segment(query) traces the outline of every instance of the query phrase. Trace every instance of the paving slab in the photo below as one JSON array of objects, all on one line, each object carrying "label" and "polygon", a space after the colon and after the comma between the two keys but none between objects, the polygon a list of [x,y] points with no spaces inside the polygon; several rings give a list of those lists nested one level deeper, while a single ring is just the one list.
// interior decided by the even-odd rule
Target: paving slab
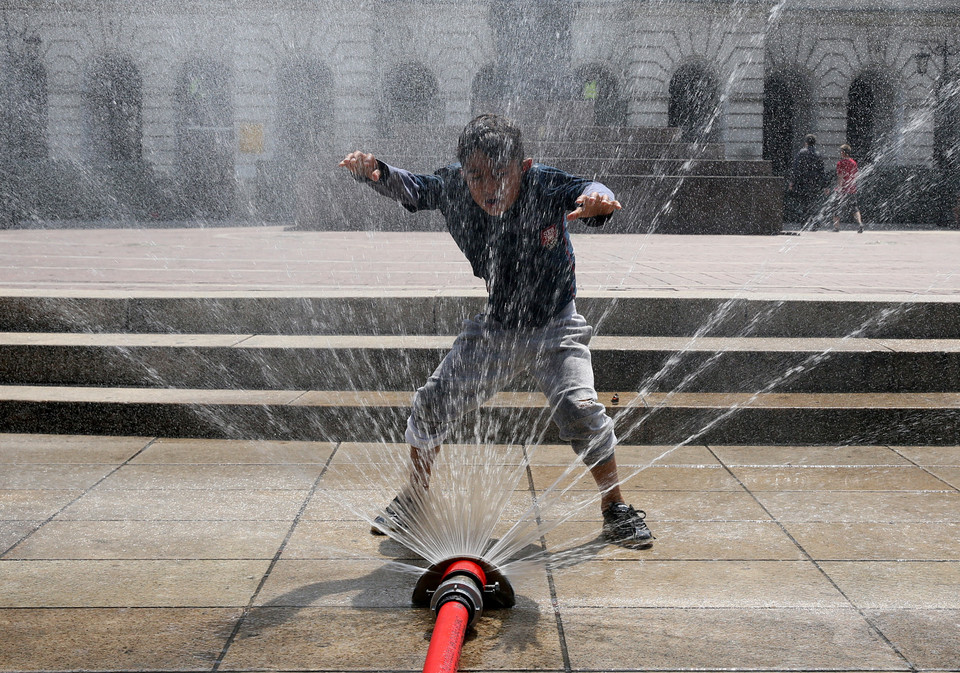
[{"label": "paving slab", "polygon": [[561,607],[591,607],[626,608],[672,607],[698,609],[725,608],[839,608],[848,605],[847,601],[812,562],[791,560],[769,561],[758,560],[740,561],[716,560],[711,561],[687,560],[657,561],[645,560],[610,560],[592,561],[553,573]]},{"label": "paving slab", "polygon": [[[678,521],[666,519],[665,503],[657,496],[644,501],[638,500],[635,494],[630,493],[629,500],[639,507],[641,502],[649,503],[648,522],[656,531],[657,541],[652,548],[643,554],[644,561],[742,561],[769,560],[780,561],[789,560],[800,561],[806,558],[804,552],[776,521]],[[598,515],[591,521],[565,525],[560,530],[552,531],[544,537],[550,549],[561,549],[568,547],[571,539],[589,540],[596,536],[600,525]],[[635,558],[636,554],[632,550],[606,546],[601,550],[604,560],[623,560]],[[652,580],[645,567],[639,577]],[[629,589],[624,585],[620,585],[625,592]]]},{"label": "paving slab", "polygon": [[[371,295],[408,291],[429,291],[439,294],[483,293],[483,287],[448,234],[421,232],[316,232],[291,230],[282,226],[241,226],[209,228],[181,228],[37,229],[0,231],[0,291],[28,296],[50,296],[67,291],[72,295],[110,296],[191,293],[264,293],[304,295],[323,292],[359,292]],[[789,296],[805,295],[927,297],[960,295],[960,280],[955,260],[960,256],[960,231],[920,231],[814,232],[774,236],[701,236],[642,234],[589,234],[573,229],[578,279],[583,293],[643,292],[668,296],[700,295]]]},{"label": "paving slab", "polygon": [[292,524],[288,521],[55,521],[49,522],[6,557],[12,559],[67,559],[72,560],[127,559],[272,559]]},{"label": "paving slab", "polygon": [[925,561],[929,560],[960,561],[960,523],[950,522],[904,522],[898,517],[890,517],[890,521],[861,523],[786,523],[783,527],[812,558],[819,560]]},{"label": "paving slab", "polygon": [[629,608],[616,611],[616,619],[611,619],[608,607],[568,609],[563,630],[570,643],[570,658],[573,670],[644,671],[805,671],[816,670],[849,671],[875,670],[908,671],[909,664],[853,609],[788,610],[784,609],[735,609]]},{"label": "paving slab", "polygon": [[266,560],[18,560],[3,557],[4,586],[0,601],[0,608],[167,607],[243,607],[248,603],[269,564]]},{"label": "paving slab", "polygon": [[866,616],[903,655],[919,669],[936,670],[956,670],[960,655],[960,640],[957,635],[960,624],[960,611],[950,611],[921,609],[910,610],[865,611]]},{"label": "paving slab", "polygon": [[[568,556],[555,567],[538,566],[517,575],[518,605],[486,614],[464,644],[463,670],[556,671],[732,671],[957,670],[960,568],[955,538],[960,519],[960,447],[888,446],[869,441],[858,447],[713,446],[702,440],[691,447],[622,447],[626,497],[645,511],[658,540],[650,551],[603,546],[595,502],[579,508],[537,543]],[[416,573],[390,570],[423,562],[392,540],[370,537],[359,511],[388,487],[364,487],[360,466],[342,483],[323,476],[327,459],[341,451],[337,442],[204,441],[157,437],[104,438],[22,434],[0,436],[0,671],[222,670],[417,671],[422,665],[434,620],[407,603]],[[93,297],[105,301],[77,306],[71,320],[107,324],[141,301],[136,319],[149,326],[151,300],[161,297],[289,298],[309,323],[316,315],[302,297],[410,295],[482,301],[483,289],[448,235],[393,232],[322,233],[240,226],[209,229],[8,230],[0,232],[0,294],[9,297]],[[960,298],[960,233],[867,231],[758,237],[574,235],[581,297],[736,298],[916,301],[951,303]],[[511,499],[505,516],[519,516],[562,472],[571,454],[546,449]],[[302,405],[343,403],[318,393],[312,401],[281,392],[251,405],[300,399]],[[565,500],[593,498],[589,478],[579,473]],[[911,342],[879,339],[856,347],[910,352]],[[956,399],[920,398],[916,402],[956,408]],[[883,548],[891,529],[910,540]],[[673,401],[694,407],[710,400],[701,396]],[[223,340],[234,347],[257,330]],[[289,346],[263,338],[257,348]],[[119,389],[111,392],[118,401],[136,393]],[[765,348],[795,347],[770,341]]]},{"label": "paving slab", "polygon": [[80,670],[149,671],[161,668],[178,671],[210,671],[241,614],[239,609],[200,609],[186,608],[164,609],[98,608],[85,607],[74,609],[34,609],[0,610],[0,633],[3,637],[3,645],[0,649],[0,671],[75,671]]},{"label": "paving slab", "polygon": [[898,452],[906,458],[920,465],[951,465],[956,466],[960,465],[960,453],[949,447],[929,447],[919,446],[915,447],[907,446],[902,447],[898,447]]},{"label": "paving slab", "polygon": [[[566,447],[546,444],[505,508],[506,525],[539,498],[547,524],[557,512],[571,515],[533,546],[555,552],[551,565],[534,564],[509,570],[519,599],[514,609],[487,612],[465,642],[462,670],[779,671],[956,669],[959,568],[960,491],[920,468],[953,469],[960,447],[889,446],[829,447],[711,446],[623,446],[624,466],[639,470],[624,492],[629,501],[645,509],[657,540],[649,551],[611,546],[599,538],[600,515],[588,483],[564,494],[554,508],[543,497],[543,482],[573,460]],[[362,510],[375,507],[390,485],[357,486],[361,474],[389,473],[406,448],[401,444],[304,442],[0,434],[0,460],[9,485],[0,491],[0,671],[228,670],[415,671],[422,667],[433,623],[428,611],[410,607],[411,589],[426,562],[391,539],[371,536]],[[91,464],[108,475],[98,482],[85,477],[72,487],[38,478],[37,468],[82,473]],[[322,470],[338,460],[355,475],[342,483]],[[452,448],[449,459],[470,460],[469,446]],[[723,473],[730,481],[702,480]]]},{"label": "paving slab", "polygon": [[945,466],[947,467],[932,467],[928,468],[932,475],[938,478],[950,486],[954,488],[960,487],[960,467]]},{"label": "paving slab", "polygon": [[764,467],[760,468],[731,466],[734,476],[743,483],[745,487],[754,492],[761,491],[893,491],[897,490],[918,491],[951,490],[951,486],[923,468],[909,465],[897,466],[862,466],[851,466]]},{"label": "paving slab", "polygon": [[[26,488],[0,488],[0,520],[8,521],[15,520],[35,520],[42,521],[56,514],[83,495],[84,491],[80,489],[56,489],[45,483],[41,488],[34,489]],[[6,466],[6,470],[14,469]]]},{"label": "paving slab", "polygon": [[902,562],[898,561],[874,561],[858,559],[851,561],[823,561],[818,564],[850,601],[860,609],[939,609],[955,610],[960,609],[960,593],[950,588],[960,586],[960,561],[943,560]]},{"label": "paving slab", "polygon": [[712,447],[712,450],[725,465],[750,467],[765,466],[853,466],[910,465],[911,461],[889,447],[883,446],[837,446],[833,447],[815,446],[741,446],[730,445]]},{"label": "paving slab", "polygon": [[758,501],[776,519],[787,522],[890,522],[960,522],[960,491],[945,485],[942,490],[932,491],[899,490],[887,491],[870,490],[854,491],[803,491],[789,490],[751,491]]},{"label": "paving slab", "polygon": [[[189,494],[182,489],[112,489],[96,488],[85,493],[73,493],[65,503],[70,503],[57,515],[60,520],[181,521],[229,521],[292,520],[308,497],[309,489],[261,489],[251,488],[228,490],[190,490]],[[8,508],[10,512],[18,511],[12,503]],[[3,497],[0,491],[0,504]]]}]

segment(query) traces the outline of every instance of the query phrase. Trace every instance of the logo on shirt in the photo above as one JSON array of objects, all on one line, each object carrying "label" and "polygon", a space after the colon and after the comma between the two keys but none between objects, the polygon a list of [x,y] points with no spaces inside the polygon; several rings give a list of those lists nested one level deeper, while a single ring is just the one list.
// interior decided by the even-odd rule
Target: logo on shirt
[{"label": "logo on shirt", "polygon": [[559,238],[559,231],[557,225],[554,225],[540,231],[540,237],[541,245],[544,247],[550,248],[555,246]]}]

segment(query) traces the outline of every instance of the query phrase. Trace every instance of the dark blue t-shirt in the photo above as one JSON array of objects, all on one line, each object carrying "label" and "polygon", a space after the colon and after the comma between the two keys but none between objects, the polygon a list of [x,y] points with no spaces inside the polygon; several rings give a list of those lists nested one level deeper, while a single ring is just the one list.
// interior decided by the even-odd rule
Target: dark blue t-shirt
[{"label": "dark blue t-shirt", "polygon": [[791,175],[795,191],[802,193],[818,193],[825,185],[825,172],[823,158],[814,147],[807,146],[796,154],[791,167]]},{"label": "dark blue t-shirt", "polygon": [[[540,327],[559,313],[576,295],[575,260],[565,215],[576,208],[576,199],[582,194],[596,191],[613,198],[612,192],[600,183],[577,177],[552,167],[535,164],[524,173],[518,199],[502,216],[490,216],[473,200],[458,164],[447,166],[430,175],[415,174],[381,163],[381,181],[369,183],[375,190],[397,200],[409,211],[440,209],[452,236],[471,264],[474,274],[486,281],[490,315],[506,328]],[[589,226],[600,226],[607,220],[608,216],[581,220]]]}]

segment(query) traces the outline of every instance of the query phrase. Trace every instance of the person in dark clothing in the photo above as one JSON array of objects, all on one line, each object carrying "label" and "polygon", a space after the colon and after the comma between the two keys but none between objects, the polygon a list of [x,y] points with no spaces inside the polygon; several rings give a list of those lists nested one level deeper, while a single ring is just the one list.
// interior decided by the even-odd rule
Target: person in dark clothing
[{"label": "person in dark clothing", "polygon": [[477,409],[523,371],[529,371],[546,397],[561,435],[588,466],[601,494],[605,538],[643,548],[652,545],[653,536],[644,521],[645,513],[624,503],[614,453],[616,442],[612,420],[597,398],[588,343],[594,330],[575,309],[575,260],[567,224],[579,219],[589,226],[601,226],[621,206],[607,186],[525,159],[520,129],[511,121],[498,115],[480,115],[467,124],[459,137],[456,162],[428,175],[415,174],[382,162],[373,155],[355,150],[338,164],[379,193],[396,200],[408,210],[441,210],[451,235],[472,266],[474,274],[485,281],[488,295],[486,311],[465,323],[450,352],[415,395],[406,430],[412,466],[409,485],[376,518],[371,532],[382,535],[404,524],[404,516],[415,510],[429,485],[431,466],[452,425],[468,412]]},{"label": "person in dark clothing", "polygon": [[[791,166],[790,179],[788,189],[796,198],[799,205],[799,211],[802,225],[806,226],[818,214],[822,195],[825,189],[825,166],[823,158],[817,150],[816,145],[817,140],[813,134],[808,134],[805,140],[805,146],[796,154]],[[819,223],[815,218],[810,228],[814,230],[819,229]]]}]

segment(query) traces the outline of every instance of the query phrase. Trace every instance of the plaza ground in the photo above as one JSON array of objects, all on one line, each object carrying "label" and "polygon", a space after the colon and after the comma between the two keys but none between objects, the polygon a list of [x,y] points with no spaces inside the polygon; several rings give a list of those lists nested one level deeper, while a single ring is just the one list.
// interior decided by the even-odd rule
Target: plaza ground
[{"label": "plaza ground", "polygon": [[[648,551],[599,544],[599,512],[590,508],[540,541],[548,551],[563,551],[566,539],[588,539],[576,561],[516,578],[517,606],[487,613],[466,641],[460,668],[475,671],[883,671],[960,670],[960,450],[955,446],[732,446],[693,443],[649,463],[671,447],[622,445],[618,458],[626,474],[644,466],[623,485],[629,501],[646,510],[657,541]],[[392,571],[389,561],[419,562],[392,540],[369,536],[366,523],[337,504],[337,493],[348,487],[330,469],[350,443],[6,433],[0,444],[0,671],[227,670],[412,671],[421,669],[433,621],[429,612],[409,607],[415,577]],[[269,227],[25,230],[0,231],[0,293],[6,296],[291,296],[424,293],[479,297],[484,291],[448,235],[423,233],[309,232]],[[878,298],[956,303],[960,294],[960,231],[821,231],[768,237],[576,235],[577,271],[582,295]],[[570,459],[566,447],[544,446],[513,495],[518,503],[537,497]]]},{"label": "plaza ground", "polygon": [[[483,287],[448,234],[416,232],[319,232],[290,230],[281,226],[191,228],[24,229],[0,232],[0,288],[6,292],[93,292],[134,293],[237,292],[308,293],[338,292],[389,293],[398,292],[483,293]],[[960,252],[960,232],[947,230],[855,232],[849,229],[838,233],[822,231],[772,236],[689,236],[574,234],[579,293],[622,292],[676,296],[693,293],[715,296],[778,296],[816,294],[854,296],[957,295],[960,291],[957,259]]]}]

